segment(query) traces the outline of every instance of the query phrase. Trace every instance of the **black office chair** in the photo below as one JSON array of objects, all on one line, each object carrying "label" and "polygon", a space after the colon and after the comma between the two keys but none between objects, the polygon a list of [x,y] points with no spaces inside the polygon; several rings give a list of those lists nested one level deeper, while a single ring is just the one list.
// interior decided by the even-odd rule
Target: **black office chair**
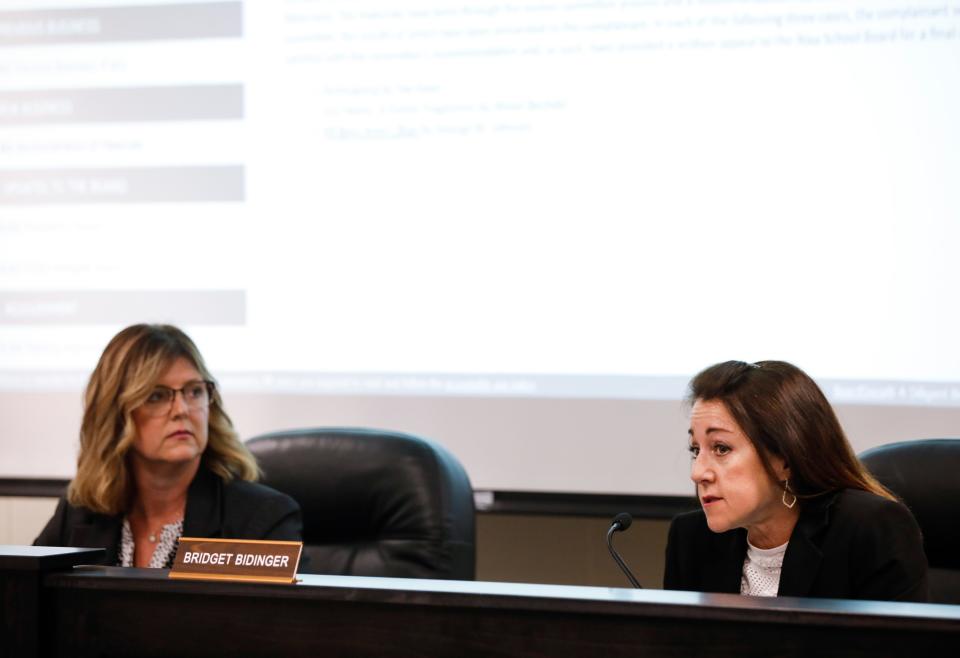
[{"label": "black office chair", "polygon": [[927,439],[897,442],[867,450],[859,456],[867,469],[885,486],[899,497],[913,513],[923,533],[925,550],[930,568],[929,574],[931,602],[960,604],[960,439]]},{"label": "black office chair", "polygon": [[321,574],[473,580],[475,576],[475,515],[472,488],[465,470],[451,453],[436,443],[414,436],[395,432],[348,428],[316,428],[270,433],[246,442],[264,471],[263,483],[292,496],[301,506],[304,525],[304,555],[309,559],[304,572]]}]

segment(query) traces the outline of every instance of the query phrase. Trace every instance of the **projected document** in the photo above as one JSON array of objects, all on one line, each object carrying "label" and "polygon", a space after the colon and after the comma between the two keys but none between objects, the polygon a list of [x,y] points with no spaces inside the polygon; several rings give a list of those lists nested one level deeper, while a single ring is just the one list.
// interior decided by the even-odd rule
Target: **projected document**
[{"label": "projected document", "polygon": [[284,2],[8,2],[0,4],[0,366],[7,387],[82,382],[109,336],[133,321],[168,321],[191,330],[225,380],[250,391],[675,398],[690,372],[729,357],[791,359],[835,386],[832,393],[849,401],[960,404],[960,353],[950,347],[960,313],[953,303],[960,210],[960,91],[955,79],[960,8],[949,3],[692,1],[420,2],[288,0]]}]

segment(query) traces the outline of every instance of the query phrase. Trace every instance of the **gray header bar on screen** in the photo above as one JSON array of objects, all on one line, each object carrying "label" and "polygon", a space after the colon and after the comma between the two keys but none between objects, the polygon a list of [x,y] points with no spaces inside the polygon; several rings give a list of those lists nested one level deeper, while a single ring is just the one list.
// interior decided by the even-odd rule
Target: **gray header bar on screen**
[{"label": "gray header bar on screen", "polygon": [[74,291],[0,291],[0,325],[74,325],[129,324],[146,321],[167,322],[188,325],[244,325],[246,318],[246,293],[242,290],[78,290]]},{"label": "gray header bar on screen", "polygon": [[76,204],[83,203],[220,202],[243,201],[245,197],[244,166],[199,166],[195,167],[112,168],[8,170],[0,170],[0,205]]},{"label": "gray header bar on screen", "polygon": [[216,2],[197,4],[190,3],[151,6],[103,7],[0,12],[0,47],[9,46],[93,42],[142,41],[242,37],[242,2]]},{"label": "gray header bar on screen", "polygon": [[0,125],[165,121],[218,120],[242,119],[244,114],[243,96],[244,90],[242,84],[218,84],[213,85],[156,86],[148,87],[100,88],[85,89],[81,88],[0,92]]}]

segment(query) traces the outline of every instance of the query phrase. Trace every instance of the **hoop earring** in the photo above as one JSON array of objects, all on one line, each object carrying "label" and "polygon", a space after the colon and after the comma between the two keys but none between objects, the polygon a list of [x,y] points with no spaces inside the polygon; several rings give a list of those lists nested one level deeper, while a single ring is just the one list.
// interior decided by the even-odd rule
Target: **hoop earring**
[{"label": "hoop earring", "polygon": [[[788,480],[784,480],[784,489],[782,497],[782,501],[783,505],[789,509],[792,509],[795,505],[797,501],[797,497],[790,489]],[[790,499],[788,503],[788,493],[790,495]]]}]

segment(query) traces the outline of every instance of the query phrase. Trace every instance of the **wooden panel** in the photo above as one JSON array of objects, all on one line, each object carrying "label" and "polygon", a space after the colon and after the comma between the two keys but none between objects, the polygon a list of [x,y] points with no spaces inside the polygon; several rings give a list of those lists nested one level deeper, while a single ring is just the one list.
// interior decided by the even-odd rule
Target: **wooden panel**
[{"label": "wooden panel", "polygon": [[7,657],[37,655],[39,650],[40,590],[40,575],[35,571],[0,571],[0,599],[2,599],[3,613],[0,617],[0,656]]},{"label": "wooden panel", "polygon": [[168,580],[158,571],[101,568],[45,578],[45,594],[51,598],[57,655],[87,656],[102,655],[388,656],[688,656],[808,656],[826,653],[837,656],[918,656],[955,646],[960,639],[960,607],[926,605],[792,599],[765,600],[726,595],[489,583],[324,577],[309,577],[299,586],[204,583]]},{"label": "wooden panel", "polygon": [[86,549],[22,546],[0,546],[0,601],[3,607],[0,616],[0,657],[31,657],[45,652],[46,643],[49,639],[47,622],[55,616],[42,607],[46,602],[41,585],[43,573],[48,571],[68,569],[74,565],[85,562],[98,562],[102,557],[103,549]]}]

